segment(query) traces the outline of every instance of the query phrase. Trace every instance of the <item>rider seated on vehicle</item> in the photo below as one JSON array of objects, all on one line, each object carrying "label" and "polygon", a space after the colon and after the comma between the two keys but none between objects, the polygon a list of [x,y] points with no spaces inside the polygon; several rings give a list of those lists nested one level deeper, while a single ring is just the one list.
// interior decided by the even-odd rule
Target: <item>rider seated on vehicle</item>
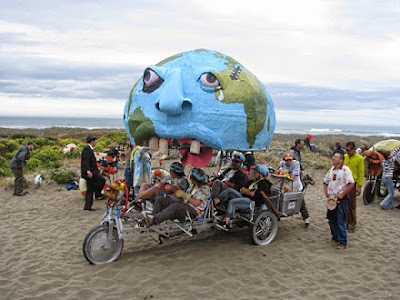
[{"label": "rider seated on vehicle", "polygon": [[207,176],[202,169],[194,168],[191,173],[190,179],[192,183],[192,187],[188,191],[188,193],[182,190],[177,190],[174,195],[182,201],[180,202],[176,201],[168,197],[157,197],[153,207],[152,216],[143,211],[141,213],[144,221],[146,222],[147,228],[153,224],[158,224],[169,219],[171,220],[176,219],[184,219],[188,212],[191,218],[197,218],[202,214],[207,205],[207,203],[210,193],[210,188],[208,184]]},{"label": "rider seated on vehicle", "polygon": [[280,162],[277,169],[280,170],[284,169],[287,170],[289,175],[294,181],[297,185],[297,191],[301,191],[303,190],[303,186],[300,178],[300,174],[301,170],[300,169],[300,165],[298,161],[294,159],[293,154],[287,151],[284,155],[284,159]]},{"label": "rider seated on vehicle", "polygon": [[267,166],[259,164],[254,168],[255,172],[255,179],[250,180],[246,185],[247,186],[241,188],[240,192],[244,197],[235,198],[229,201],[224,220],[219,224],[215,225],[219,228],[225,230],[229,230],[229,222],[233,217],[236,209],[250,209],[251,201],[255,201],[255,207],[262,207],[265,202],[263,195],[261,194],[262,190],[268,197],[271,193],[271,188],[272,184],[267,178],[269,172]]},{"label": "rider seated on vehicle", "polygon": [[[234,152],[230,167],[225,170],[212,184],[212,192],[211,194],[215,204],[219,204],[221,201],[228,201],[233,198],[237,197],[241,197],[241,194],[239,192],[242,187],[245,186],[248,181],[248,177],[246,173],[241,170],[241,168],[245,159],[244,155],[240,152]],[[230,196],[231,193],[234,196]]]},{"label": "rider seated on vehicle", "polygon": [[154,200],[157,196],[161,196],[172,195],[178,190],[187,190],[189,186],[188,180],[185,178],[184,169],[180,162],[174,162],[169,166],[170,172],[170,176],[165,177],[161,182],[150,187],[148,184],[143,184],[140,189],[139,193],[136,195],[136,199],[140,202],[142,202],[145,200]]}]

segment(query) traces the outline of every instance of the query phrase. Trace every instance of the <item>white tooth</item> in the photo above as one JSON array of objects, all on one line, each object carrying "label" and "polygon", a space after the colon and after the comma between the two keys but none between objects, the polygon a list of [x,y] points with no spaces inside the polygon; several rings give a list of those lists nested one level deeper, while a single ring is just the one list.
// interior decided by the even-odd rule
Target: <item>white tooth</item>
[{"label": "white tooth", "polygon": [[168,141],[165,139],[160,139],[159,142],[159,150],[160,154],[168,154]]},{"label": "white tooth", "polygon": [[219,102],[220,101],[223,101],[224,99],[224,95],[222,91],[222,89],[219,90],[220,93],[218,97]]},{"label": "white tooth", "polygon": [[149,141],[149,149],[153,151],[157,151],[159,148],[159,139],[156,137],[152,137]]},{"label": "white tooth", "polygon": [[200,153],[200,149],[201,145],[200,141],[194,140],[191,143],[190,149],[190,153],[194,154],[198,154]]}]

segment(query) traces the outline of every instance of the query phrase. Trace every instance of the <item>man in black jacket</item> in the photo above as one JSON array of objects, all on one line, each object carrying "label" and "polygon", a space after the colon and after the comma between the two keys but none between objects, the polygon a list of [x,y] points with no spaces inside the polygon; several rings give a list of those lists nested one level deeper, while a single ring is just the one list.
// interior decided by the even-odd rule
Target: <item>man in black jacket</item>
[{"label": "man in black jacket", "polygon": [[25,182],[23,171],[27,161],[30,157],[30,150],[31,152],[34,148],[34,144],[32,142],[28,142],[26,146],[25,145],[21,146],[19,150],[16,152],[11,161],[9,167],[11,168],[12,172],[15,177],[14,186],[14,195],[17,196],[23,196],[27,194],[29,192],[23,190],[24,180]]},{"label": "man in black jacket", "polygon": [[103,199],[106,197],[101,194],[102,189],[105,183],[105,179],[101,175],[98,169],[96,160],[93,148],[97,142],[97,138],[90,134],[87,138],[88,145],[83,149],[81,157],[81,177],[87,181],[87,190],[85,196],[85,203],[84,210],[93,211],[96,209],[92,209],[93,199],[93,194],[95,194],[96,198]]},{"label": "man in black jacket", "polygon": [[211,195],[213,199],[215,204],[219,204],[221,201],[229,201],[232,193],[232,197],[241,197],[240,189],[245,186],[249,179],[246,173],[241,170],[241,168],[245,159],[244,155],[240,152],[235,152],[231,162],[231,166],[227,169],[213,182]]}]

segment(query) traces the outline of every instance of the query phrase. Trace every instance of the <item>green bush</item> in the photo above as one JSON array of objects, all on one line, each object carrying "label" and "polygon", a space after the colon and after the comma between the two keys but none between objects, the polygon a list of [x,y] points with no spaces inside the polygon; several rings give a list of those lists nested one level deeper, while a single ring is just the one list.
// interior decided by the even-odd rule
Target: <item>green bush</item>
[{"label": "green bush", "polygon": [[57,146],[44,146],[43,148],[34,150],[32,153],[30,160],[27,161],[26,170],[33,172],[39,169],[46,169],[57,168],[60,166],[60,162],[63,158],[60,152],[60,148]]},{"label": "green bush", "polygon": [[112,142],[118,145],[124,145],[127,143],[127,139],[128,139],[127,135],[125,131],[111,131],[107,136]]},{"label": "green bush", "polygon": [[9,167],[9,163],[5,158],[0,156],[0,176],[9,176],[11,175],[11,171]]},{"label": "green bush", "polygon": [[20,144],[15,141],[11,140],[0,140],[0,156],[6,157],[11,159],[15,152],[19,149],[20,145]]},{"label": "green bush", "polygon": [[48,137],[37,137],[32,139],[26,140],[26,143],[30,141],[34,142],[35,148],[40,148],[44,146],[52,146],[56,145],[58,138]]},{"label": "green bush", "polygon": [[55,181],[60,184],[64,183],[68,183],[68,182],[76,177],[76,173],[75,170],[59,169],[57,169],[51,172],[51,179]]}]

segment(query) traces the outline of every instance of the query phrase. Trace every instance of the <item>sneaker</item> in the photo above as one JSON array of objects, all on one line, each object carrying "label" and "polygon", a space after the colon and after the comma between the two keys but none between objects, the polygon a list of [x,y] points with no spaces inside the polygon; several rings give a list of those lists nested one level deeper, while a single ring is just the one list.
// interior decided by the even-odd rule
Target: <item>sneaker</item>
[{"label": "sneaker", "polygon": [[222,230],[227,231],[228,231],[232,228],[230,226],[223,221],[221,222],[216,224],[215,227]]},{"label": "sneaker", "polygon": [[308,218],[304,219],[305,228],[306,226],[307,228],[310,224],[310,220],[311,219]]},{"label": "sneaker", "polygon": [[337,246],[337,250],[345,250],[347,248],[346,245],[340,244]]},{"label": "sneaker", "polygon": [[153,218],[144,211],[141,212],[142,218],[144,221],[147,227],[150,227],[151,226],[153,222]]}]

